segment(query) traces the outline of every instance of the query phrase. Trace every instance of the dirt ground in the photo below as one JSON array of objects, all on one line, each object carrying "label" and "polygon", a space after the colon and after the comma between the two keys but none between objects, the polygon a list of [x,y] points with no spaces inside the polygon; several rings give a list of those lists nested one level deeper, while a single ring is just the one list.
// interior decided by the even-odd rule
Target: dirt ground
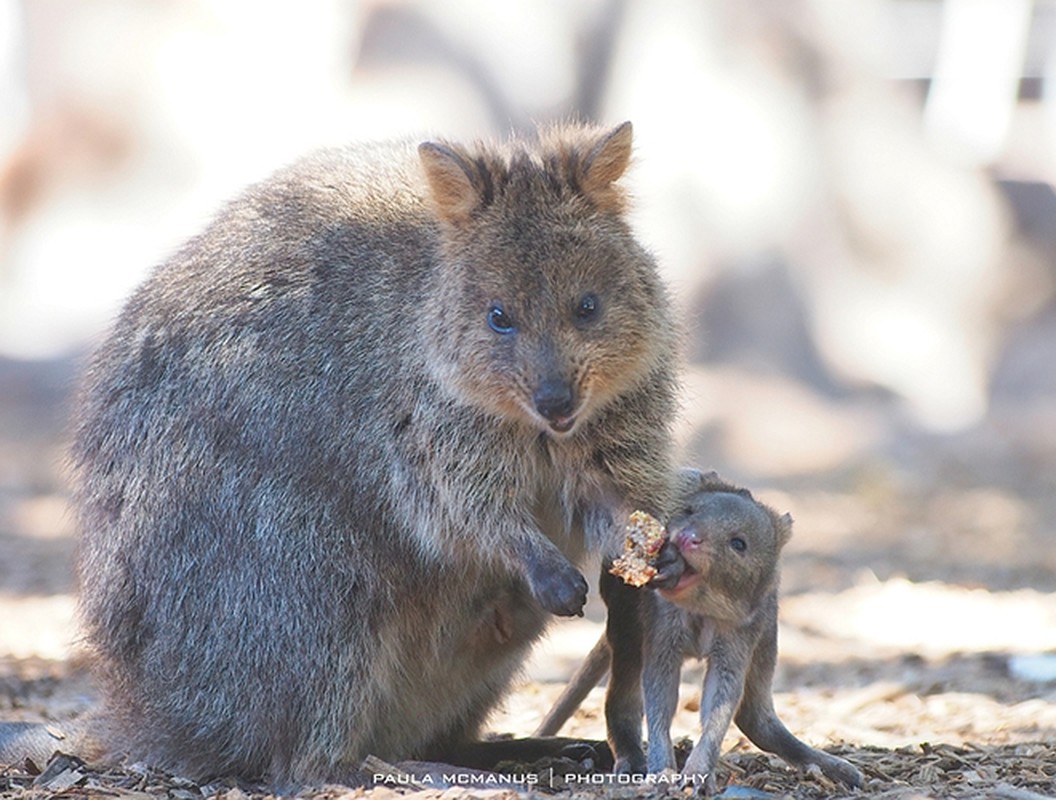
[{"label": "dirt ground", "polygon": [[[796,518],[794,539],[785,552],[776,707],[790,729],[805,740],[849,758],[867,775],[863,790],[845,791],[818,774],[800,773],[756,749],[731,729],[719,781],[725,797],[995,797],[1023,800],[1056,794],[1056,405],[1041,398],[996,402],[984,423],[958,435],[926,435],[909,427],[882,398],[856,396],[833,399],[776,376],[764,377],[728,366],[696,369],[689,375],[683,438],[688,461],[714,467],[752,487],[763,500]],[[93,703],[93,690],[74,649],[72,557],[75,537],[66,502],[62,445],[77,359],[48,362],[0,362],[0,720],[43,720],[59,725],[84,713]],[[88,796],[193,798],[213,794],[240,799],[260,789],[221,783],[203,787],[133,765],[119,770],[58,760],[41,776],[43,765],[17,764],[0,769],[0,797]],[[420,773],[419,784],[372,788],[330,787],[315,792],[316,797],[433,797],[557,795],[568,797],[682,797],[686,790],[669,784],[618,785],[576,762],[510,766],[522,779],[515,785],[463,784]],[[601,629],[602,611],[594,599],[585,619],[557,623],[526,669],[523,681],[490,724],[494,732],[529,735]],[[675,734],[693,738],[702,666],[687,664]],[[562,733],[602,739],[601,690],[597,689]]]}]

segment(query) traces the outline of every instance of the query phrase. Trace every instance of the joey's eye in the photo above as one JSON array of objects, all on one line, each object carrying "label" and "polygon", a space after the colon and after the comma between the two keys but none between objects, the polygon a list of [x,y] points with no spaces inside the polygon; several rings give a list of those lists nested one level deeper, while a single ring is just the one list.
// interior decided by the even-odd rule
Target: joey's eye
[{"label": "joey's eye", "polygon": [[693,507],[691,506],[687,506],[682,511],[683,515],[688,517],[693,515]]},{"label": "joey's eye", "polygon": [[596,295],[592,293],[588,293],[579,300],[574,313],[576,322],[580,324],[590,323],[597,318],[600,312],[600,306],[599,301]]},{"label": "joey's eye", "polygon": [[495,304],[489,310],[487,316],[487,321],[490,328],[497,333],[504,334],[508,334],[513,332],[515,327],[512,319],[504,310],[501,305]]},{"label": "joey's eye", "polygon": [[741,553],[745,552],[747,548],[747,543],[742,537],[734,536],[729,541],[731,548],[735,551]]}]

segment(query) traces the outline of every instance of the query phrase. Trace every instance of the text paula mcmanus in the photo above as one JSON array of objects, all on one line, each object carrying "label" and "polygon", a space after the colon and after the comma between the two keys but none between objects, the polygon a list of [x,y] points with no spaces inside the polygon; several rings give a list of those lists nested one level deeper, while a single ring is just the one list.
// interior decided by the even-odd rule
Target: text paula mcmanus
[{"label": "text paula mcmanus", "polygon": [[373,785],[430,786],[439,788],[457,786],[499,787],[504,786],[547,786],[555,788],[577,785],[663,785],[684,786],[703,782],[706,776],[695,774],[681,774],[672,772],[655,774],[616,774],[598,773],[594,774],[558,773],[551,770],[538,773],[517,773],[509,774],[478,772],[459,772],[443,773],[431,772],[418,775],[404,772],[392,773],[372,773]]}]

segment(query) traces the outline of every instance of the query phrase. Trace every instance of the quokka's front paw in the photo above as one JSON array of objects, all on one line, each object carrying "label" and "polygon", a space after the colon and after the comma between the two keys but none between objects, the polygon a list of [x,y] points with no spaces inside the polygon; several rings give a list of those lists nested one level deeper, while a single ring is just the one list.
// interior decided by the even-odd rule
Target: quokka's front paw
[{"label": "quokka's front paw", "polygon": [[528,573],[529,582],[532,594],[542,607],[551,613],[561,616],[582,616],[583,608],[586,603],[589,588],[586,580],[578,570],[567,562],[553,562],[538,565]]}]

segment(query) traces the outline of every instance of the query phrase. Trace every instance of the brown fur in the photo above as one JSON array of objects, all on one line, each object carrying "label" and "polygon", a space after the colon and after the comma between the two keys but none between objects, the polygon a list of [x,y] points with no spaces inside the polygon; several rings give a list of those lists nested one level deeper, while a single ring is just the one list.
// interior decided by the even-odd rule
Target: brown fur
[{"label": "brown fur", "polygon": [[[552,614],[580,614],[588,587],[576,566],[585,552],[619,549],[618,519],[633,507],[656,511],[667,506],[677,338],[670,304],[650,256],[636,243],[623,217],[617,180],[630,159],[630,125],[608,131],[572,126],[507,144],[399,143],[330,151],[307,158],[247,191],[148,279],[130,299],[87,371],[74,450],[80,525],[81,618],[105,692],[106,741],[113,751],[197,777],[233,774],[285,784],[341,780],[369,753],[388,760],[446,757],[475,736]],[[499,304],[514,327],[502,333],[488,326]]]}]

